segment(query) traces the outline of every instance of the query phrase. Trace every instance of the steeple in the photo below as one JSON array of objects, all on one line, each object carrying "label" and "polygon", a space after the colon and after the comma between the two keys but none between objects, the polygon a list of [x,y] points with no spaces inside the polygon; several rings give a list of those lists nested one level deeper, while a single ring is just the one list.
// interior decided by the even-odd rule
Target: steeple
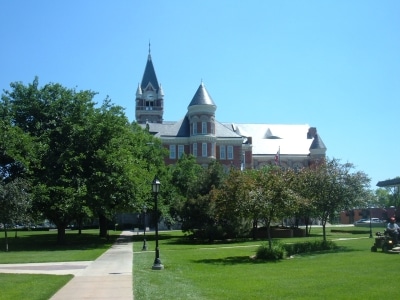
[{"label": "steeple", "polygon": [[148,56],[142,80],[136,91],[136,122],[140,124],[145,124],[146,122],[153,123],[163,123],[164,92],[158,82],[152,60],[151,53],[150,42]]},{"label": "steeple", "polygon": [[145,91],[149,84],[151,84],[153,89],[157,92],[158,92],[159,86],[156,74],[154,68],[151,56],[150,42],[149,44],[149,50],[147,62],[145,68],[145,69],[141,83],[141,87],[142,91]]}]

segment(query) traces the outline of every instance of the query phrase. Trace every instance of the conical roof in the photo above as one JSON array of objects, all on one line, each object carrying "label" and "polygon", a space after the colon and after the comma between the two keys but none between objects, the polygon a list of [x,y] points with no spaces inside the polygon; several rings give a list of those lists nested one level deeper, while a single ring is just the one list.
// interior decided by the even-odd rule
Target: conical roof
[{"label": "conical roof", "polygon": [[199,87],[191,101],[189,105],[190,108],[190,106],[201,105],[207,105],[216,106],[214,102],[206,89],[203,83],[204,82],[202,82]]},{"label": "conical roof", "polygon": [[156,91],[158,90],[159,86],[158,82],[154,68],[151,57],[150,52],[148,55],[148,58],[143,76],[141,84],[141,89],[144,90],[148,85],[150,83]]},{"label": "conical roof", "polygon": [[315,149],[327,149],[321,138],[320,138],[318,134],[315,134],[314,138],[310,147],[310,150]]}]

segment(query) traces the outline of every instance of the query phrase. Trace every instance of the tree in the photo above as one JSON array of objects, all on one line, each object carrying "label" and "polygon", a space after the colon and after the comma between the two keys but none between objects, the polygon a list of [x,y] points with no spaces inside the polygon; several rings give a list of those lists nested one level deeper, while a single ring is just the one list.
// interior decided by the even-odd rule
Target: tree
[{"label": "tree", "polygon": [[258,211],[258,215],[264,222],[267,229],[269,248],[272,249],[272,242],[270,228],[272,222],[280,220],[288,215],[292,215],[297,210],[299,197],[297,193],[293,189],[293,184],[296,175],[293,170],[283,170],[280,168],[274,166],[267,167],[257,170],[253,170],[247,174],[252,177],[253,186],[249,186],[249,194],[253,212]]},{"label": "tree", "polygon": [[4,181],[1,182],[0,187],[0,221],[4,226],[5,237],[6,247],[6,251],[8,251],[8,242],[7,229],[10,225],[15,224],[20,221],[26,220],[27,212],[30,207],[29,195],[27,191],[27,183],[25,179],[17,178],[5,184]]},{"label": "tree", "polygon": [[[251,177],[245,176],[243,172],[235,168],[231,168],[229,173],[225,177],[222,183],[218,188],[213,188],[210,193],[211,199],[215,204],[215,216],[216,224],[227,237],[232,238],[248,234],[251,227],[250,223],[254,220],[258,220],[258,211],[254,211],[254,207],[252,206],[249,197],[248,188],[253,183],[246,181]],[[253,230],[256,225],[253,221]]]},{"label": "tree", "polygon": [[370,180],[362,171],[353,172],[354,166],[350,163],[341,164],[339,160],[335,159],[323,161],[308,168],[302,170],[303,174],[302,177],[304,181],[302,191],[302,195],[309,199],[316,215],[321,221],[323,229],[323,240],[326,240],[326,225],[329,219],[333,217],[338,212],[353,207],[361,205],[368,193],[368,188]]},{"label": "tree", "polygon": [[171,184],[171,201],[170,206],[169,213],[173,219],[180,221],[187,220],[186,211],[184,207],[187,200],[194,196],[191,194],[196,186],[198,181],[198,177],[203,171],[201,166],[197,164],[196,159],[193,155],[187,155],[183,154],[181,158],[179,158],[176,164],[169,166],[169,176]]},{"label": "tree", "polygon": [[28,135],[23,133],[18,127],[13,126],[7,113],[8,108],[5,104],[0,110],[1,119],[0,122],[0,208],[0,222],[4,226],[6,245],[6,251],[8,251],[8,246],[7,229],[9,225],[25,222],[28,220],[27,212],[31,205],[29,195],[29,183],[27,177],[29,170],[29,162],[28,157],[34,157],[34,150],[32,142]]},{"label": "tree", "polygon": [[[187,232],[195,233],[211,240],[217,237],[217,231],[222,232],[217,229],[219,225],[216,220],[215,202],[210,193],[212,189],[217,188],[222,183],[225,176],[222,166],[218,162],[212,161],[205,169],[196,163],[196,159],[191,155],[188,156],[184,155],[178,162],[176,166],[172,168],[172,181],[176,188],[176,193],[180,200],[175,203],[176,213],[180,216],[182,223],[182,231]],[[219,233],[218,237],[222,236]]]},{"label": "tree", "polygon": [[380,207],[387,207],[391,206],[391,196],[390,191],[386,188],[379,188],[375,190],[375,196]]},{"label": "tree", "polygon": [[82,202],[82,195],[80,187],[76,184],[82,173],[82,160],[84,153],[81,148],[84,137],[84,129],[88,121],[88,117],[93,113],[94,105],[92,99],[96,93],[89,91],[83,91],[77,92],[73,89],[67,89],[58,84],[48,84],[39,89],[38,77],[32,83],[26,86],[19,82],[11,84],[12,91],[6,91],[3,97],[3,101],[11,105],[10,111],[13,124],[31,136],[40,147],[37,157],[38,163],[32,168],[33,190],[33,207],[46,218],[53,222],[57,227],[58,232],[57,239],[59,243],[63,243],[65,238],[65,229],[78,213]]},{"label": "tree", "polygon": [[[132,211],[136,209],[142,210],[144,204],[142,199],[150,199],[150,183],[155,174],[160,174],[163,166],[163,150],[159,147],[159,142],[136,124],[129,124],[122,108],[114,105],[106,100],[93,116],[88,134],[86,150],[89,154],[84,161],[86,175],[84,175],[87,191],[87,204],[99,218],[100,230],[100,236],[107,236],[107,222],[118,212],[124,210]],[[148,155],[150,151],[152,155]]]},{"label": "tree", "polygon": [[150,181],[154,174],[162,173],[164,152],[160,149],[154,151],[151,160],[144,154],[149,152],[146,142],[156,144],[157,140],[136,124],[130,124],[121,107],[113,105],[107,97],[98,108],[93,100],[96,93],[89,91],[78,91],[51,83],[39,88],[38,77],[26,87],[21,82],[11,83],[11,91],[5,91],[0,104],[0,112],[7,121],[32,139],[37,148],[36,155],[31,156],[31,176],[33,183],[33,205],[37,212],[54,223],[58,229],[57,241],[63,244],[65,237],[65,229],[69,223],[75,220],[80,223],[85,216],[98,216],[100,220],[100,236],[106,236],[107,222],[117,211],[136,208],[144,195],[148,198],[151,193],[146,181]]}]

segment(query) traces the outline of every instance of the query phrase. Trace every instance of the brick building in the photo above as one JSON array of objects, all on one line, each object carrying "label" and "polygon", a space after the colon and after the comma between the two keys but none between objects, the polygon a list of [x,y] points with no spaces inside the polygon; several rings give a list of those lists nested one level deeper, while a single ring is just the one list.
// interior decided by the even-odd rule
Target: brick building
[{"label": "brick building", "polygon": [[165,159],[167,164],[174,164],[180,158],[183,153],[195,155],[198,163],[206,167],[212,159],[218,160],[227,170],[233,166],[239,168],[258,168],[267,164],[277,164],[286,168],[300,168],[308,166],[314,161],[324,158],[327,150],[315,127],[311,127],[306,124],[295,125],[275,124],[259,124],[249,123],[243,124],[218,122],[216,116],[217,106],[202,82],[195,92],[182,119],[178,121],[164,121],[163,117],[164,109],[164,91],[158,82],[149,48],[148,56],[142,80],[137,89],[135,112],[136,122],[155,136],[161,139],[163,146],[169,150],[169,156]]}]

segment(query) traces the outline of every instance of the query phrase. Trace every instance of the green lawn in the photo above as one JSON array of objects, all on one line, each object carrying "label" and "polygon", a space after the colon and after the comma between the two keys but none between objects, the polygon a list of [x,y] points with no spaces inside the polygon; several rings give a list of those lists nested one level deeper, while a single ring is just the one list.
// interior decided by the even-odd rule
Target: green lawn
[{"label": "green lawn", "polygon": [[16,299],[42,300],[49,299],[57,290],[68,282],[73,276],[71,275],[61,275],[63,276],[49,275],[13,274],[0,274],[1,289],[0,296],[0,300],[18,300]]},{"label": "green lawn", "polygon": [[0,232],[0,264],[9,263],[53,262],[72,261],[83,261],[94,260],[108,249],[121,232],[119,231],[109,231],[110,237],[109,241],[99,238],[98,234],[98,230],[83,230],[81,235],[78,235],[78,231],[67,231],[66,238],[66,243],[63,245],[57,245],[56,241],[57,235],[57,231],[18,231],[16,239],[13,231],[8,233],[9,251],[5,253],[5,243],[4,232]]},{"label": "green lawn", "polygon": [[[56,231],[21,231],[17,232],[17,238],[15,238],[14,232],[9,233],[9,251],[5,253],[5,247],[4,232],[0,232],[0,264],[11,263],[49,262],[80,261],[94,260],[107,250],[119,235],[120,231],[110,231],[110,240],[98,238],[98,230],[84,230],[80,236],[77,231],[68,231],[65,245],[56,245]],[[48,299],[71,279],[73,275],[49,275],[15,274],[0,274],[0,300],[14,300],[18,299],[41,300]]]},{"label": "green lawn", "polygon": [[[339,252],[306,254],[278,262],[259,262],[251,258],[262,241],[225,244],[197,245],[181,242],[178,232],[160,233],[160,258],[166,269],[159,271],[151,270],[154,258],[154,242],[150,239],[147,252],[142,251],[142,237],[135,235],[134,252],[134,290],[135,300],[150,299],[375,299],[383,297],[397,298],[399,255],[390,255],[379,252],[373,253],[369,250],[375,240],[369,238],[369,231],[364,228],[343,228],[343,232],[331,232],[328,228],[328,239],[336,240],[337,245],[342,246]],[[313,229],[313,236],[307,239],[322,239],[319,229]],[[284,239],[282,242],[304,241],[304,239]],[[351,230],[358,231],[362,234],[345,233]]]},{"label": "green lawn", "polygon": [[[397,278],[400,256],[381,253],[373,253],[369,250],[375,240],[369,238],[369,231],[365,228],[343,227],[336,233],[327,228],[328,239],[333,240],[342,248],[336,252],[306,254],[277,262],[259,262],[252,258],[262,241],[246,241],[230,243],[194,244],[182,239],[182,234],[177,231],[160,233],[160,257],[165,267],[162,271],[150,270],[154,260],[154,235],[148,234],[148,251],[142,251],[143,235],[134,235],[134,258],[133,271],[135,300],[152,299],[311,299],[375,299],[385,297],[396,299],[398,282]],[[109,247],[111,242],[120,232],[109,232],[113,234],[110,242],[97,238],[98,231],[85,231],[79,238],[74,231],[68,233],[66,246],[55,246],[55,232],[19,232],[18,239],[10,238],[10,252],[0,251],[0,263],[87,260],[95,259]],[[1,289],[0,299],[47,299],[69,280],[72,276],[0,274]],[[321,230],[314,227],[311,238],[297,238],[280,240],[288,243],[299,241],[322,239]],[[3,236],[0,240],[0,246],[4,241]],[[374,228],[374,233],[379,230]]]}]

